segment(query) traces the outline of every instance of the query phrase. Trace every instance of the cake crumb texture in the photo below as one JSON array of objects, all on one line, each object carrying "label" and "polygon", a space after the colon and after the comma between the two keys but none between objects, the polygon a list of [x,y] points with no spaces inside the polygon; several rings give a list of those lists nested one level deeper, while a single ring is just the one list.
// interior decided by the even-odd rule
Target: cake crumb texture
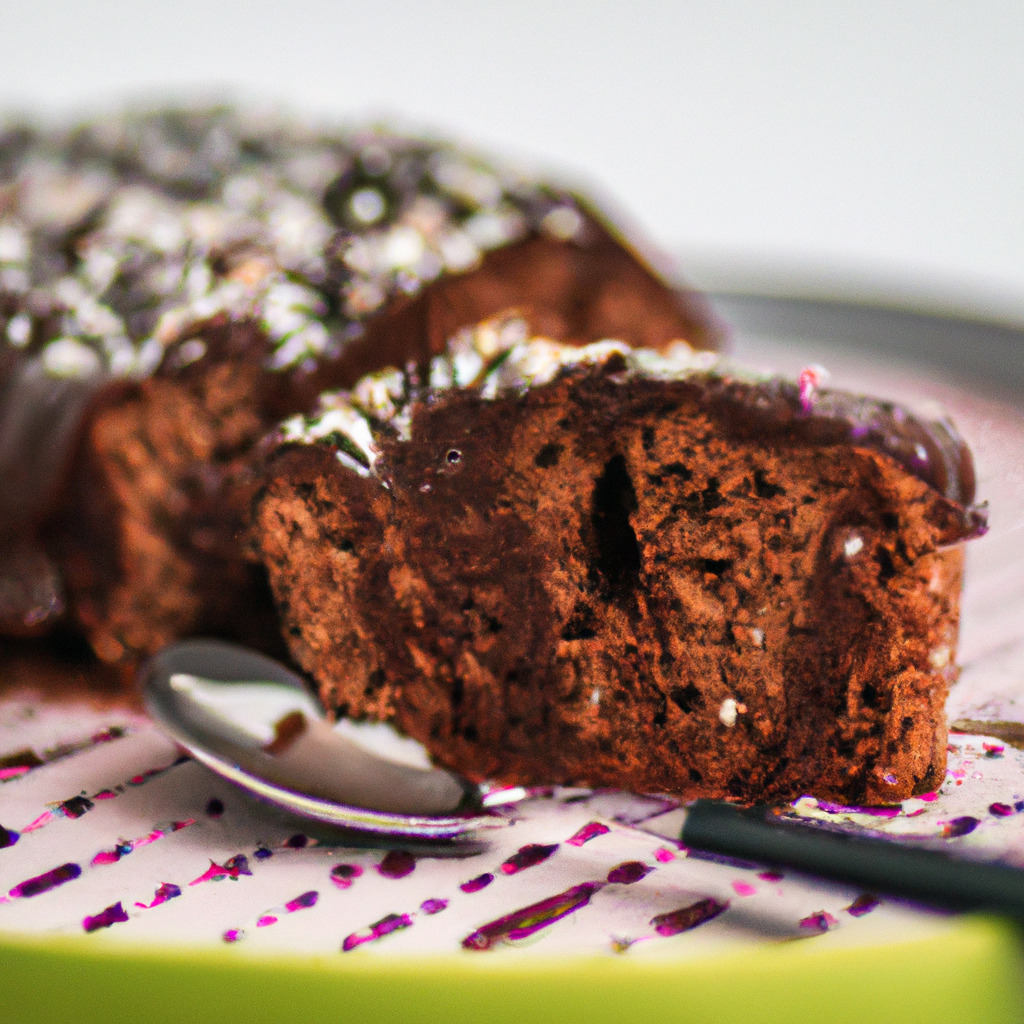
[{"label": "cake crumb texture", "polygon": [[790,799],[805,792],[861,804],[892,803],[937,786],[945,760],[944,700],[954,668],[965,509],[879,451],[846,443],[812,443],[782,432],[753,432],[723,404],[710,401],[700,380],[615,379],[613,358],[602,367],[576,367],[542,386],[484,399],[472,388],[454,389],[413,405],[406,439],[381,433],[373,473],[353,473],[330,444],[282,444],[254,504],[257,540],[296,661],[314,678],[332,715],[386,719],[425,744],[436,761],[480,781],[609,786],[747,801]]}]

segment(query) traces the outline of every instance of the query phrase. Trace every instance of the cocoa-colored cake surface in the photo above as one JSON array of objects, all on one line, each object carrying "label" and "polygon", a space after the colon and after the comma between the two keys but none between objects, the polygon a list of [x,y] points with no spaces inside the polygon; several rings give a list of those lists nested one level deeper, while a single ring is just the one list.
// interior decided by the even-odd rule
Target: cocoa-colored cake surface
[{"label": "cocoa-colored cake surface", "polygon": [[455,329],[513,305],[554,337],[589,339],[612,333],[655,348],[681,336],[702,347],[716,344],[720,328],[700,298],[665,283],[593,207],[569,192],[440,141],[409,138],[376,129],[316,130],[296,120],[219,109],[120,115],[63,130],[14,125],[0,132],[0,467],[7,483],[0,501],[0,633],[33,634],[61,625],[84,633],[103,660],[132,660],[179,636],[199,631],[226,634],[273,647],[277,631],[261,570],[245,562],[240,548],[250,452],[261,435],[284,416],[309,409],[322,389],[349,386],[371,369],[425,362]]},{"label": "cocoa-colored cake surface", "polygon": [[318,416],[285,424],[254,502],[255,548],[267,567],[294,658],[316,681],[324,704],[334,715],[386,719],[425,744],[435,760],[478,780],[523,784],[575,783],[751,801],[789,799],[807,792],[855,803],[891,803],[937,786],[945,765],[944,700],[955,669],[962,539],[982,531],[967,451],[948,423],[921,420],[894,406],[826,391],[810,402],[793,383],[739,376],[727,364],[684,353],[675,361],[603,344],[572,353],[547,342],[508,341],[509,323],[457,339],[451,356],[434,361],[429,381],[397,374],[363,380],[354,391],[326,398]]}]

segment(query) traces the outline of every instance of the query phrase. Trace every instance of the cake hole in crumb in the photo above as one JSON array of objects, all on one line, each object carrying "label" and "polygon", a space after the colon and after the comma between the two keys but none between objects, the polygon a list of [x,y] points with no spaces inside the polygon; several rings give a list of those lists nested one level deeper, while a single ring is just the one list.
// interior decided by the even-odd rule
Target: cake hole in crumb
[{"label": "cake hole in crumb", "polygon": [[704,573],[719,577],[723,575],[733,564],[732,559],[716,559],[706,558],[700,560],[700,566]]},{"label": "cake hole in crumb", "polygon": [[763,470],[758,469],[754,471],[753,477],[754,489],[757,496],[766,499],[773,498],[784,494],[786,489],[769,481],[766,476]]},{"label": "cake hole in crumb", "polygon": [[700,691],[695,684],[690,683],[684,687],[675,687],[671,690],[669,695],[672,700],[684,714],[688,714],[703,704],[703,698]]},{"label": "cake hole in crumb", "polygon": [[653,717],[653,725],[657,728],[663,727],[667,721],[667,702],[664,696],[661,696],[658,706]]},{"label": "cake hole in crumb", "polygon": [[544,445],[538,452],[534,459],[535,464],[540,468],[551,468],[557,465],[563,450],[563,446],[557,443],[552,442]]},{"label": "cake hole in crumb", "polygon": [[596,569],[614,595],[625,596],[632,592],[637,585],[641,563],[639,544],[629,516],[638,509],[636,493],[623,456],[618,453],[608,461],[596,482],[592,497],[592,522],[596,538]]},{"label": "cake hole in crumb", "polygon": [[892,557],[885,548],[879,547],[877,551],[877,555],[878,571],[877,575],[880,583],[884,583],[896,575],[896,567]]}]

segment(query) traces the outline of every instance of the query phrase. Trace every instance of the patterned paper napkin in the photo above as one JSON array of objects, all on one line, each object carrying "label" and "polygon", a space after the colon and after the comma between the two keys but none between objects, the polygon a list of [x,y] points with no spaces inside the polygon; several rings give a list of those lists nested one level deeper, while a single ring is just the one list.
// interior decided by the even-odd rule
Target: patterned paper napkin
[{"label": "patterned paper napkin", "polygon": [[[878,942],[950,924],[948,918],[858,891],[685,850],[676,840],[682,813],[671,800],[610,792],[567,790],[539,793],[503,812],[508,824],[481,834],[481,844],[464,849],[364,848],[263,807],[178,752],[141,714],[79,705],[46,704],[13,694],[0,707],[0,930],[49,934],[85,933],[148,942],[226,943],[301,952],[376,955],[452,952],[462,955],[521,955],[525,952],[695,956],[734,946],[843,933],[844,942]],[[949,770],[941,791],[885,811],[845,808],[804,798],[792,810],[854,829],[898,834],[908,842],[945,844],[966,855],[996,856],[1024,864],[1024,754],[990,737],[955,735],[950,745]]]}]

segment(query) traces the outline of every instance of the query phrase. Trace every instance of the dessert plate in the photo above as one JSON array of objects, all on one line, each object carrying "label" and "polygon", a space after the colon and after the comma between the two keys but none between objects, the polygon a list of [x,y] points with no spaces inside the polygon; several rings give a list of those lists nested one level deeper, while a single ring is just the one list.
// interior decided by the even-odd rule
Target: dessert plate
[{"label": "dessert plate", "polygon": [[[1019,933],[996,919],[951,917],[756,864],[689,855],[676,843],[681,811],[670,801],[612,793],[562,790],[530,794],[477,849],[443,857],[407,841],[385,850],[299,824],[242,797],[174,747],[139,710],[96,690],[44,695],[25,652],[8,651],[0,672],[0,999],[17,1020],[269,1021],[314,1014],[341,1020],[481,1021],[616,1020],[1014,1020],[1024,1004]],[[810,364],[825,366],[836,386],[946,405],[976,451],[980,494],[991,504],[991,532],[970,547],[961,651],[964,672],[948,706],[954,723],[947,779],[937,794],[884,813],[803,800],[789,811],[836,829],[884,834],[912,844],[1024,864],[1024,752],[1015,748],[1024,732],[1024,415],[1024,333],[988,324],[848,304],[721,295],[718,305],[736,327],[735,351],[741,359],[793,373]]]}]

